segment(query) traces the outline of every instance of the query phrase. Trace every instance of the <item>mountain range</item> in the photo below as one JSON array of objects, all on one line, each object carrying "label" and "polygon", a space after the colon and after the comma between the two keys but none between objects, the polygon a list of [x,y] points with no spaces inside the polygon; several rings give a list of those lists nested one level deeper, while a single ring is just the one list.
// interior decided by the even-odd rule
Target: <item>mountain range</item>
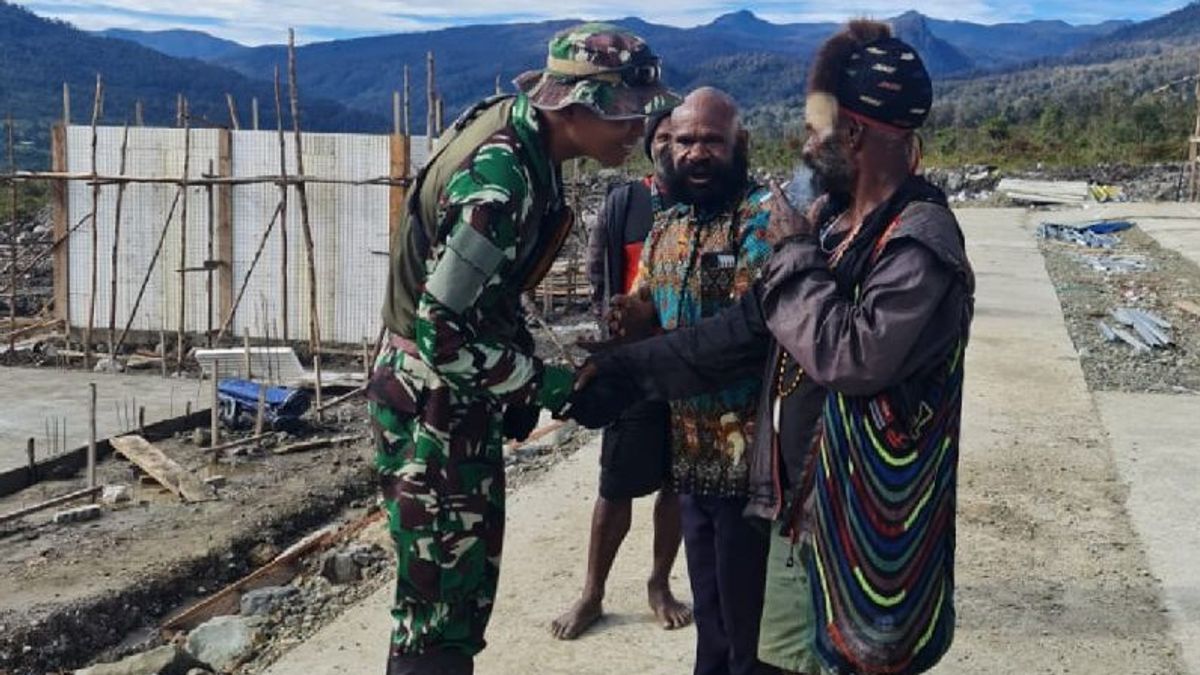
[{"label": "mountain range", "polygon": [[[89,119],[95,73],[105,75],[105,122],[114,123],[128,118],[135,100],[144,101],[147,124],[173,124],[176,92],[187,95],[198,123],[227,124],[226,92],[237,100],[245,126],[252,98],[258,98],[264,125],[274,125],[273,68],[286,65],[286,49],[280,45],[249,47],[196,31],[111,30],[91,34],[0,0],[0,113],[12,111],[25,138],[41,139],[50,120],[59,117],[61,82],[68,82],[75,93],[73,119]],[[1115,21],[1077,26],[1056,20],[989,25],[937,19],[909,11],[889,19],[898,35],[918,47],[937,83],[942,121],[967,124],[1000,109],[1057,94],[1059,88],[1095,86],[1101,70],[1134,93],[1195,70],[1192,55],[1200,53],[1200,1],[1146,22]],[[390,129],[392,91],[401,90],[406,65],[411,75],[411,117],[414,134],[425,131],[425,53],[435,53],[437,88],[449,117],[519,74],[542,64],[548,37],[578,20],[469,26],[314,43],[297,48],[305,129],[379,131]],[[748,11],[737,11],[692,28],[679,28],[630,17],[613,21],[644,36],[664,58],[665,78],[678,91],[709,84],[728,90],[749,112],[748,117],[774,129],[793,122],[803,95],[809,58],[838,25],[834,23],[773,24]],[[1071,94],[1085,106],[1087,88]]]}]

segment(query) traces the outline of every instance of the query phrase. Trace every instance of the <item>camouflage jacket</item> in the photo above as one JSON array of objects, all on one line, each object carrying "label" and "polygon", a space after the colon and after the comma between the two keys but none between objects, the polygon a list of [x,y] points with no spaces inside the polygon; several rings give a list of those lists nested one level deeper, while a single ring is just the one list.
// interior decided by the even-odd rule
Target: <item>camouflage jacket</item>
[{"label": "camouflage jacket", "polygon": [[[522,320],[516,313],[514,293],[528,273],[529,250],[538,248],[545,235],[547,217],[563,207],[560,169],[547,155],[537,112],[523,94],[512,101],[508,124],[482,142],[437,190],[436,239],[430,242],[411,335],[421,362],[429,370],[418,379],[412,367],[395,370],[414,389],[447,387],[461,397],[482,399],[500,404],[536,404],[551,410],[560,410],[568,396],[573,375],[566,369],[544,365],[519,336],[526,333]],[[390,329],[398,333],[393,308],[385,305],[384,314]],[[399,292],[394,273],[389,282],[388,303]],[[517,325],[517,331],[498,325],[498,315]],[[392,266],[409,264],[394,252]],[[536,203],[545,204],[547,213],[534,213]]]}]

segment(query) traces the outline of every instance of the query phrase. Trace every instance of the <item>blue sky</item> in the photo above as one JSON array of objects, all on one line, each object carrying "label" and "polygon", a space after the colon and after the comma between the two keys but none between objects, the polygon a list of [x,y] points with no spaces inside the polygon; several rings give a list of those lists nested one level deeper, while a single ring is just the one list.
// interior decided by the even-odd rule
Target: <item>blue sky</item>
[{"label": "blue sky", "polygon": [[911,8],[938,18],[990,23],[1039,19],[1059,19],[1078,24],[1115,19],[1139,20],[1158,16],[1183,6],[1188,0],[1087,0],[911,0],[904,2],[881,0],[851,0],[845,3],[826,0],[759,0],[755,2],[729,2],[721,0],[657,0],[649,10],[644,0],[525,0],[519,4],[494,0],[207,0],[186,4],[175,0],[35,0],[23,4],[36,13],[66,20],[88,30],[118,27],[151,30],[188,27],[251,45],[284,41],[287,27],[296,27],[299,40],[307,42],[385,33],[435,29],[455,25],[565,18],[612,18],[635,15],[654,22],[688,27],[705,23],[724,13],[746,8],[773,22],[840,20],[852,16],[891,17]]}]

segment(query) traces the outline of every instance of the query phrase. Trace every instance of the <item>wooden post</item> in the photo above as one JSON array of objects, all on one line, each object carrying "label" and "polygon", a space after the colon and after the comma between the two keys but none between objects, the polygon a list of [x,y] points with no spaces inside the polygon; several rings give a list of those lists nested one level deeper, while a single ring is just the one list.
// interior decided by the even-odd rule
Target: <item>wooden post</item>
[{"label": "wooden post", "polygon": [[141,99],[137,99],[135,102],[134,117],[134,125],[138,127],[144,126],[144,107]]},{"label": "wooden post", "polygon": [[280,152],[280,209],[279,214],[281,279],[279,299],[281,303],[282,340],[285,345],[290,340],[289,323],[289,276],[287,222],[288,201],[286,157],[286,145],[283,127],[280,75],[278,66],[276,66],[274,84],[278,136]]},{"label": "wooden post", "polygon": [[[210,421],[211,447],[217,446],[220,442],[219,405],[219,362],[214,362],[212,374]],[[213,461],[217,461],[218,457],[214,455]]]},{"label": "wooden post", "polygon": [[435,97],[435,123],[436,133],[439,138],[442,135],[444,127],[444,101],[441,95],[437,94]]},{"label": "wooden post", "polygon": [[34,484],[37,480],[37,473],[35,443],[35,439],[31,437],[27,441],[26,451],[28,464],[29,480],[30,485]]},{"label": "wooden post", "polygon": [[159,344],[159,350],[161,374],[164,378],[168,377],[166,340],[165,331],[161,330],[159,332],[160,341]]},{"label": "wooden post", "polygon": [[254,432],[254,436],[261,436],[263,432],[267,386],[266,384],[260,384],[258,388],[258,396]]},{"label": "wooden post", "polygon": [[436,96],[435,89],[435,60],[433,52],[429,51],[427,54],[427,88],[426,95],[427,113],[426,117],[427,149],[432,154],[434,139],[436,135],[435,126],[435,112],[436,104],[435,100]]},{"label": "wooden post", "polygon": [[87,453],[87,487],[92,488],[96,487],[96,452],[97,430],[96,417],[97,389],[95,383],[89,383],[89,433]]},{"label": "wooden post", "polygon": [[145,406],[138,406],[138,423],[139,435],[145,436]]},{"label": "wooden post", "polygon": [[183,271],[187,268],[188,195],[188,181],[190,169],[190,114],[187,100],[182,98],[182,109],[184,136],[184,159],[183,174],[180,190],[182,194],[180,229],[179,285],[176,342],[176,373],[181,374],[183,370],[184,350],[184,333],[186,329],[186,312],[187,272]]},{"label": "wooden post", "polygon": [[[311,228],[305,183],[302,181],[297,184],[297,191],[300,207],[302,229],[305,241],[308,278],[310,350],[313,356],[314,368],[316,381],[315,394],[318,422],[323,421],[323,415],[320,410],[322,402],[321,359],[321,341],[317,286],[318,280],[316,272],[314,242]],[[299,116],[299,105],[294,38],[294,30],[289,29],[289,90],[294,133],[295,137],[296,170],[298,175],[304,176],[302,137]]]},{"label": "wooden post", "polygon": [[[115,372],[116,362],[115,342],[116,338],[116,311],[118,286],[119,246],[121,227],[121,220],[126,183],[119,183],[115,208],[114,227],[110,263],[109,314],[108,338],[110,371]],[[126,171],[129,131],[129,127],[127,123],[124,129],[120,155],[120,174],[124,175]]]},{"label": "wooden post", "polygon": [[185,104],[183,93],[177,93],[177,108],[176,127],[179,128],[183,127],[185,114],[184,109]]},{"label": "wooden post", "polygon": [[393,112],[393,135],[400,135],[402,132],[401,107],[401,94],[397,91],[393,91]]},{"label": "wooden post", "polygon": [[[390,148],[389,157],[390,167],[389,174],[392,179],[399,179],[408,178],[410,139],[406,136],[395,134],[390,138]],[[399,226],[405,210],[408,189],[405,185],[393,184],[389,186],[389,240]]]},{"label": "wooden post", "polygon": [[364,372],[364,384],[368,383],[371,379],[372,365],[372,357],[370,344],[367,338],[363,338],[362,343],[363,364]]},{"label": "wooden post", "polygon": [[[100,186],[96,182],[92,187],[90,227],[91,233],[91,252],[88,314],[84,337],[83,355],[83,365],[85,370],[91,368],[92,342],[92,334],[94,326],[96,300],[98,281],[98,249],[99,245],[97,216]],[[91,171],[93,178],[98,174],[97,167],[98,123],[103,92],[103,84],[101,76],[97,74],[92,118],[91,123],[92,130],[91,145]]]},{"label": "wooden post", "polygon": [[[206,193],[207,223],[207,253],[205,266],[206,270],[206,342],[209,348],[213,347],[214,315],[214,270],[213,265],[215,261],[215,214],[216,206],[214,198],[214,186],[209,182],[205,187]],[[214,177],[214,162],[209,159],[206,177]]]},{"label": "wooden post", "polygon": [[411,99],[410,80],[410,67],[406,64],[403,70],[403,135],[411,138],[410,113],[410,103]]},{"label": "wooden post", "polygon": [[226,93],[225,95],[231,123],[231,128],[234,130],[240,130],[240,126],[236,108],[236,104],[232,94]]},{"label": "wooden post", "polygon": [[252,129],[256,131],[260,129],[259,120],[259,103],[257,97],[253,97],[251,101],[252,117]]},{"label": "wooden post", "polygon": [[185,402],[185,416],[190,417],[192,413],[192,402],[189,400]]},{"label": "wooden post", "polygon": [[[54,240],[63,244],[54,250],[53,257],[54,297],[53,301],[56,318],[62,320],[68,334],[71,326],[70,317],[70,295],[69,250],[70,252],[68,182],[64,179],[51,182],[53,232]],[[52,128],[52,167],[54,171],[66,172],[67,168],[67,126],[65,122]],[[66,91],[64,84],[64,96]]]},{"label": "wooden post", "polygon": [[250,334],[249,327],[244,328],[243,340],[244,352],[244,364],[245,378],[252,381],[253,377],[251,363],[251,357]]},{"label": "wooden post", "polygon": [[68,83],[64,81],[62,85],[62,97],[63,109],[62,122],[65,127],[69,127],[71,119],[71,111],[70,88]]},{"label": "wooden post", "polygon": [[[232,268],[234,245],[233,210],[233,185],[221,185],[216,188],[217,205],[216,218],[216,271],[217,313],[223,324],[233,311],[234,273]],[[232,155],[233,134],[227,130],[223,130],[218,133],[218,149],[217,174],[222,177],[232,177],[233,170]]]},{"label": "wooden post", "polygon": [[[9,311],[10,325],[9,358],[14,358],[17,329],[16,309],[18,280],[18,189],[16,180],[11,180],[10,185],[11,218],[9,230],[9,261],[10,267],[9,290]],[[15,175],[16,171],[15,155],[14,122],[10,111],[7,120],[7,142],[9,167],[10,173]]]},{"label": "wooden post", "polygon": [[501,95],[503,92],[501,85],[501,74],[498,72],[495,78],[495,95]]}]

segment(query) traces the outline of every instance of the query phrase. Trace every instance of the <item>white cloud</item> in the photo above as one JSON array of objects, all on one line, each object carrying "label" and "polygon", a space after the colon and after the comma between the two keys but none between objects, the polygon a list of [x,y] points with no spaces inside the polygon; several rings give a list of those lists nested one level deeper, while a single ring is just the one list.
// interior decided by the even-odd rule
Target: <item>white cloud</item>
[{"label": "white cloud", "polygon": [[721,14],[745,7],[775,22],[840,20],[852,16],[888,17],[911,8],[935,17],[988,23],[1036,18],[1063,18],[1069,20],[1101,20],[1108,18],[1145,17],[1168,12],[1184,0],[1129,3],[1123,0],[1025,2],[998,0],[912,0],[908,3],[885,0],[859,0],[838,4],[814,0],[761,0],[746,2],[723,0],[660,0],[651,7],[632,0],[528,0],[520,5],[494,0],[346,0],[338,2],[310,0],[207,0],[201,3],[181,3],[176,0],[34,0],[31,7],[40,14],[63,18],[87,30],[120,27],[154,30],[183,27],[194,28],[251,45],[285,41],[287,27],[295,27],[302,42],[342,37],[430,29],[466,23],[563,18],[614,18],[635,15],[652,22],[689,27],[707,22]]}]

